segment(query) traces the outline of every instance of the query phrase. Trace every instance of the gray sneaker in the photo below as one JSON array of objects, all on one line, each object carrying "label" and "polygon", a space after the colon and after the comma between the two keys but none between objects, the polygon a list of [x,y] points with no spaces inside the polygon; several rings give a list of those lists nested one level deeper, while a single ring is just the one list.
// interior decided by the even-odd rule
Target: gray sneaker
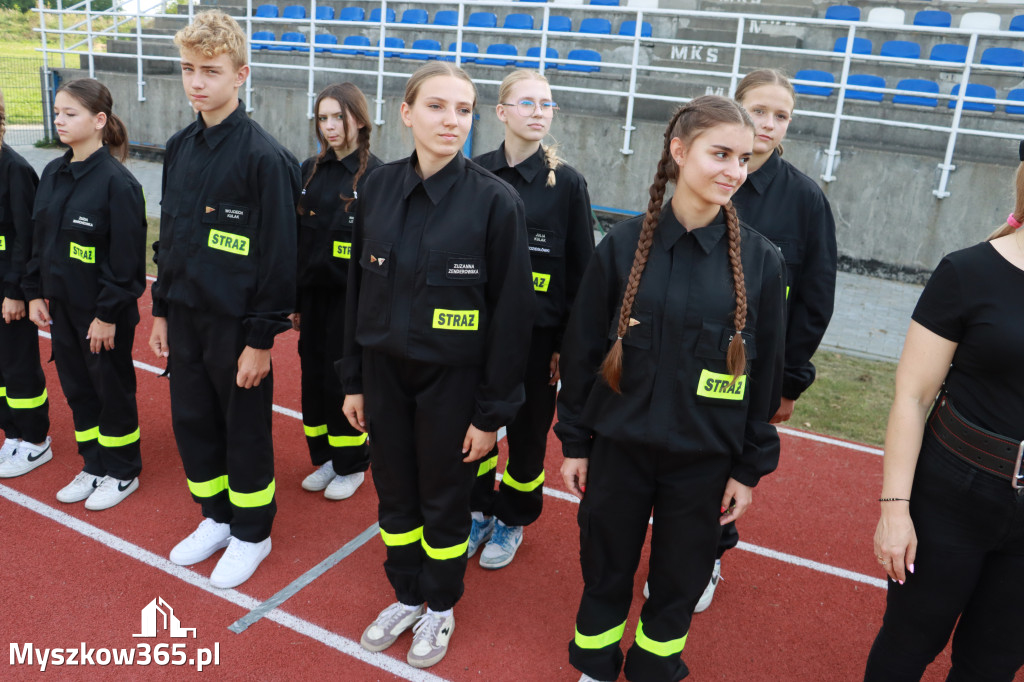
[{"label": "gray sneaker", "polygon": [[495,525],[492,536],[483,549],[479,563],[484,569],[499,569],[510,564],[523,540],[523,526],[508,526],[498,520]]},{"label": "gray sneaker", "polygon": [[361,637],[360,643],[363,648],[372,652],[379,652],[391,646],[400,635],[412,626],[425,612],[425,605],[410,609],[407,605],[397,602],[382,610],[373,623],[365,629]]},{"label": "gray sneaker", "polygon": [[412,646],[407,654],[407,662],[412,666],[418,668],[430,667],[443,659],[447,652],[449,642],[454,629],[454,617],[452,612],[448,616],[429,611],[419,618],[414,628],[414,637]]},{"label": "gray sneaker", "polygon": [[467,554],[468,558],[472,558],[479,547],[490,539],[494,530],[495,524],[495,517],[492,516],[481,522],[473,518],[470,535],[468,541]]}]

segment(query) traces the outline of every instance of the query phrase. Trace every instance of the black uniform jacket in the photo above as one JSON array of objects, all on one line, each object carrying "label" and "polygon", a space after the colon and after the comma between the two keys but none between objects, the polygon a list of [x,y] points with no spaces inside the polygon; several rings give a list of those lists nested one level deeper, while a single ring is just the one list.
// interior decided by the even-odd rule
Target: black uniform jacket
[{"label": "black uniform jacket", "polygon": [[383,163],[375,156],[369,155],[366,169],[354,191],[353,180],[359,168],[359,151],[355,152],[339,160],[331,150],[325,158],[317,156],[306,159],[301,166],[301,177],[304,184],[299,201],[298,268],[298,284],[299,288],[314,287],[335,287],[342,296],[346,284],[355,214],[355,201],[346,208],[347,198],[356,199],[368,171]]},{"label": "black uniform jacket", "polygon": [[21,282],[31,251],[33,225],[32,220],[33,202],[39,179],[31,165],[20,155],[5,143],[0,150],[0,276],[4,284],[2,296],[16,300],[25,300],[21,287]]},{"label": "black uniform jacket", "polygon": [[622,394],[615,394],[600,375],[600,366],[617,336],[619,312],[644,216],[638,216],[617,224],[599,244],[585,275],[568,326],[560,361],[561,381],[556,428],[566,457],[588,457],[594,433],[620,442],[694,455],[732,457],[732,478],[751,487],[778,465],[779,437],[769,421],[778,407],[783,364],[785,267],[777,248],[747,226],[741,226],[741,252],[748,309],[743,335],[749,372],[733,383],[726,365],[727,348],[734,333],[733,316],[735,305],[725,223],[722,216],[710,225],[689,232],[679,223],[666,201],[632,309],[629,330],[623,339]]},{"label": "black uniform jacket", "polygon": [[782,395],[795,401],[815,380],[815,369],[811,359],[825,333],[833,312],[837,264],[836,229],[829,202],[815,182],[784,160],[775,152],[763,166],[750,175],[733,197],[740,218],[774,242],[781,250],[786,261],[788,277],[788,310],[785,372]]},{"label": "black uniform jacket", "polygon": [[369,348],[401,358],[452,366],[481,366],[481,377],[472,424],[485,431],[493,431],[512,420],[524,399],[523,378],[535,307],[522,201],[509,185],[460,154],[426,181],[415,172],[416,156],[381,166],[368,175],[357,205],[346,309],[345,349],[341,375],[346,394],[362,393],[361,349]]},{"label": "black uniform jacket", "polygon": [[33,213],[34,227],[32,253],[21,285],[27,300],[53,298],[77,309],[90,312],[101,321],[116,324],[127,311],[138,322],[137,299],[145,289],[146,225],[144,200],[140,182],[103,146],[81,162],[71,163],[72,149],[45,167],[35,198]]},{"label": "black uniform jacket", "polygon": [[594,237],[590,199],[585,178],[572,167],[562,164],[555,172],[555,187],[546,186],[549,172],[543,148],[513,168],[508,165],[503,144],[496,150],[476,157],[475,161],[514,187],[524,202],[534,285],[538,306],[535,326],[557,329],[557,351],[582,277],[594,249]]},{"label": "black uniform jacket", "polygon": [[297,215],[295,209],[299,194],[299,164],[293,155],[246,115],[242,102],[222,123],[207,129],[200,114],[196,121],[168,139],[163,168],[163,194],[158,259],[158,278],[153,287],[153,315],[166,316],[169,303],[241,319],[246,331],[246,346],[258,349],[271,349],[276,334],[292,328],[286,316],[293,312],[295,299]]}]

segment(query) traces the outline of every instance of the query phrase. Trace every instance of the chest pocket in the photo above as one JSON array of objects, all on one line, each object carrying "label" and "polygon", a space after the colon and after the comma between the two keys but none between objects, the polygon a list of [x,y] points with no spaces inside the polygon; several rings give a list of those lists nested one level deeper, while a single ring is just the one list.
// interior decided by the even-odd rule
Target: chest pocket
[{"label": "chest pocket", "polygon": [[94,211],[84,211],[69,207],[65,212],[61,226],[62,234],[66,242],[61,243],[59,248],[66,253],[57,255],[88,265],[94,265],[97,261],[97,250],[109,229],[109,223],[106,217]]},{"label": "chest pocket", "polygon": [[202,223],[211,225],[230,226],[229,229],[248,230],[257,223],[251,206],[242,204],[226,203],[204,204],[203,210]]},{"label": "chest pocket", "polygon": [[[748,374],[743,374],[734,381],[733,376],[729,373],[726,360],[730,343],[736,331],[718,321],[704,320],[695,352],[694,375],[692,379],[697,402],[711,405],[745,407],[749,400]],[[756,358],[755,334],[745,331],[742,334],[748,366]]]},{"label": "chest pocket", "polygon": [[564,239],[553,231],[545,228],[528,220],[528,245],[531,256],[538,256],[560,258],[564,256]]},{"label": "chest pocket", "polygon": [[[648,310],[638,309],[634,302],[627,327],[627,331],[622,340],[623,346],[645,350],[649,350],[652,344],[653,330],[653,313]],[[612,342],[616,341],[618,337],[618,325],[622,307],[616,309],[615,314],[611,322],[607,338]]]},{"label": "chest pocket", "polygon": [[363,243],[359,261],[362,272],[359,296],[359,312],[357,326],[357,333],[372,327],[374,332],[379,332],[390,323],[390,306],[389,274],[392,263],[392,243],[367,239]]},{"label": "chest pocket", "polygon": [[[483,256],[443,251],[431,250],[428,257],[426,305],[417,315],[422,324],[434,331],[440,330],[464,335],[468,332],[483,331],[486,305],[483,285],[487,280],[486,264]],[[429,315],[429,322],[424,316]],[[464,351],[469,352],[468,345]]]}]

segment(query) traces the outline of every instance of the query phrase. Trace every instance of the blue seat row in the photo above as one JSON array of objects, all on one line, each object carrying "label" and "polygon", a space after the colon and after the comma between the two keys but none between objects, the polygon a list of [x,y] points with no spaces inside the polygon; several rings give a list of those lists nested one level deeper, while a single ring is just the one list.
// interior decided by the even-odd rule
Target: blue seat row
[{"label": "blue seat row", "polygon": [[[918,26],[945,28],[952,26],[952,13],[942,10],[926,10],[918,10],[914,16],[912,24]],[[861,11],[858,7],[846,5],[835,5],[826,9],[825,18],[840,21],[861,21]],[[1012,31],[1024,31],[1024,15],[1016,15],[1010,20],[1007,30]]]},{"label": "blue seat row", "polygon": [[[989,47],[982,52],[980,63],[986,65],[1016,67],[1024,67],[1024,50],[1006,47]],[[892,40],[884,42],[879,52],[879,56],[884,56],[913,59],[919,59],[921,55],[921,47],[917,42],[902,40]],[[965,63],[967,55],[968,46],[956,44],[937,44],[931,49],[928,59],[935,61]],[[872,54],[873,46],[872,41],[866,38],[854,37],[851,52],[855,54]],[[835,40],[833,51],[839,53],[846,53],[848,42],[846,36]]]}]

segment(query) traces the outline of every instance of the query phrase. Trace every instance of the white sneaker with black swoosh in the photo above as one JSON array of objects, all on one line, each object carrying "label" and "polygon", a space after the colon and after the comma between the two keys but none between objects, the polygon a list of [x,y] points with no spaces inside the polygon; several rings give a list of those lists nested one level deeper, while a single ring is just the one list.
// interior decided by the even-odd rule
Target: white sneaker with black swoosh
[{"label": "white sneaker with black swoosh", "polygon": [[417,621],[413,629],[414,635],[412,645],[407,655],[407,662],[412,666],[418,668],[425,668],[434,665],[445,657],[451,636],[454,630],[454,615],[451,609],[445,612],[436,612],[428,609]]},{"label": "white sneaker with black swoosh", "polygon": [[85,508],[93,511],[104,510],[115,506],[140,487],[137,477],[127,480],[121,480],[106,476],[101,481],[93,493],[89,495],[85,502]]},{"label": "white sneaker with black swoosh", "polygon": [[25,441],[21,441],[11,456],[0,461],[0,478],[11,478],[23,475],[52,459],[51,438],[47,437],[43,444],[37,445]]}]

